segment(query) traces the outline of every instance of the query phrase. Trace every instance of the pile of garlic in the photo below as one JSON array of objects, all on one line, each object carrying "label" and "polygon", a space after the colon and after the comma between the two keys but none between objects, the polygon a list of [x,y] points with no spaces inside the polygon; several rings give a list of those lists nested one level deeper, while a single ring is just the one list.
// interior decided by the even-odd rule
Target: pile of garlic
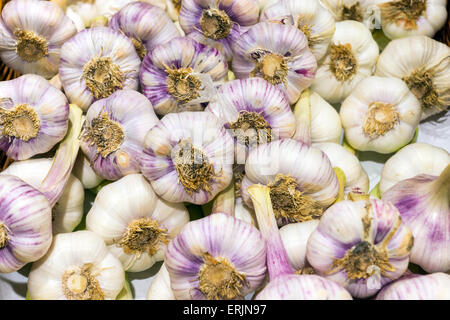
[{"label": "pile of garlic", "polygon": [[[421,123],[437,123],[450,113],[450,46],[432,38],[447,22],[446,0],[213,0],[10,0],[2,7],[0,21],[0,59],[8,67],[22,74],[16,79],[0,82],[0,149],[12,163],[0,173],[0,273],[26,272],[29,300],[207,299],[212,300],[249,299],[313,300],[318,299],[448,299],[450,276],[450,155],[444,146],[419,142]],[[368,175],[362,162],[373,154],[386,159],[378,182]],[[135,296],[128,278],[145,277],[149,280],[145,293]]]}]

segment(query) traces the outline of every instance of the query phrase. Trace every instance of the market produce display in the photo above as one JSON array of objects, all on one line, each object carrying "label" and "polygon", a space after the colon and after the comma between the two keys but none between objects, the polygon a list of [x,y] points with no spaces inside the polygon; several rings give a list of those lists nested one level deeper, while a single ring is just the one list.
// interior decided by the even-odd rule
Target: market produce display
[{"label": "market produce display", "polygon": [[[447,0],[15,0],[0,2],[0,299],[59,300],[345,300],[450,300],[450,23]],[[24,282],[21,292],[11,293],[15,278]],[[373,160],[381,170],[374,174],[366,163]]]}]

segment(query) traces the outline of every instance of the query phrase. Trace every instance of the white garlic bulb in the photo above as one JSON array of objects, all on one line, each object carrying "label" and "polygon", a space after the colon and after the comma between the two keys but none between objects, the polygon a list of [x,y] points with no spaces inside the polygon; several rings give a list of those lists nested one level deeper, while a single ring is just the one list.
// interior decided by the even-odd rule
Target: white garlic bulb
[{"label": "white garlic bulb", "polygon": [[173,204],[158,198],[151,186],[141,174],[131,174],[103,187],[99,192],[86,218],[86,228],[103,238],[109,249],[121,262],[125,271],[138,272],[150,268],[155,262],[163,260],[167,244],[174,238],[179,231],[189,220],[188,212],[183,203]]},{"label": "white garlic bulb", "polygon": [[448,110],[450,103],[450,47],[440,42],[425,36],[412,36],[391,41],[383,51],[378,60],[375,73],[377,76],[390,77],[396,77],[405,81],[408,86],[421,103],[422,109],[422,114],[421,121],[444,110]]},{"label": "white garlic bulb", "polygon": [[108,300],[115,299],[122,289],[125,281],[125,274],[120,262],[107,248],[102,238],[90,231],[79,231],[68,233],[64,233],[54,236],[52,245],[44,257],[33,264],[28,279],[28,290],[32,300]]},{"label": "white garlic bulb", "polygon": [[[61,195],[52,210],[52,230],[53,234],[68,232],[72,232],[80,222],[83,216],[84,194],[83,186],[77,178],[71,175],[67,182]],[[32,186],[38,189],[41,184],[47,175],[53,163],[52,159],[45,158],[33,159],[21,161],[16,161],[9,165],[1,174],[8,174],[18,177]]]},{"label": "white garlic bulb", "polygon": [[78,178],[83,185],[85,189],[90,189],[95,187],[99,185],[104,179],[95,173],[89,161],[82,151],[80,150],[77,157],[72,173],[76,178]]},{"label": "white garlic bulb", "polygon": [[146,300],[175,300],[175,297],[170,285],[170,277],[164,262],[162,264],[158,272],[153,279],[147,292],[146,296]]},{"label": "white garlic bulb", "polygon": [[380,191],[382,196],[386,190],[387,190],[402,180],[409,179],[421,174],[439,176],[450,162],[450,156],[447,151],[439,147],[424,143],[412,143],[414,144],[407,145],[386,161],[381,172],[380,179]]},{"label": "white garlic bulb", "polygon": [[394,152],[408,143],[412,140],[421,117],[421,111],[420,102],[408,88],[405,82],[397,78],[387,78],[372,76],[361,81],[353,91],[345,100],[342,104],[340,110],[341,121],[345,132],[346,139],[353,148],[362,151],[373,151],[386,154]]},{"label": "white garlic bulb", "polygon": [[446,8],[447,0],[392,0],[388,1],[384,1],[378,5],[380,9],[381,19],[381,24],[384,34],[391,39],[395,39],[417,35],[424,35],[433,37],[437,31],[443,27],[446,21],[448,12]]},{"label": "white garlic bulb", "polygon": [[322,64],[318,69],[311,88],[314,91],[330,103],[337,103],[341,102],[350,94],[360,81],[372,74],[372,70],[377,60],[379,53],[378,45],[372,37],[370,30],[363,23],[348,20],[336,23],[336,30],[332,38],[329,51]]}]

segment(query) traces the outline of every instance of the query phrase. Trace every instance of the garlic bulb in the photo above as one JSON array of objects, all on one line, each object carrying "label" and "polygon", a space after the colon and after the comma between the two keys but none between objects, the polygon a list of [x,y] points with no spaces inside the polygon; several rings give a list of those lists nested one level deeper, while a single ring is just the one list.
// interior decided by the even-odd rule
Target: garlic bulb
[{"label": "garlic bulb", "polygon": [[46,197],[40,192],[19,178],[9,175],[0,175],[0,273],[8,273],[16,271],[23,267],[27,263],[35,261],[41,258],[47,251],[51,245],[52,237],[51,207]]},{"label": "garlic bulb", "polygon": [[175,300],[175,297],[170,285],[170,277],[166,267],[164,263],[163,263],[160,268],[158,272],[153,279],[147,292],[146,296],[146,300]]},{"label": "garlic bulb", "polygon": [[131,41],[124,35],[119,32],[106,27],[94,27],[79,32],[62,46],[61,51],[61,59],[59,69],[59,75],[65,92],[70,102],[76,104],[86,112],[93,101],[108,97],[117,90],[126,88],[136,90],[138,87],[138,80],[140,64],[141,62]]},{"label": "garlic bulb", "polygon": [[257,76],[280,88],[287,96],[290,104],[295,103],[300,96],[302,90],[310,86],[316,73],[317,63],[315,58],[308,47],[308,40],[304,33],[297,28],[291,25],[272,22],[260,22],[250,28],[236,40],[233,46],[233,58],[232,69],[238,79]]},{"label": "garlic bulb", "polygon": [[[52,230],[53,234],[69,232],[73,231],[80,222],[83,216],[84,194],[84,188],[80,181],[71,174],[62,193],[52,210]],[[35,188],[38,189],[49,171],[53,163],[52,159],[44,158],[39,159],[33,159],[20,161],[16,161],[9,165],[8,168],[1,172],[1,175],[9,175],[16,176]]]},{"label": "garlic bulb", "polygon": [[306,258],[318,274],[343,285],[354,297],[363,298],[371,296],[380,290],[382,286],[393,281],[401,276],[407,270],[410,252],[414,242],[411,230],[404,224],[398,211],[391,203],[376,199],[353,201],[345,200],[337,203],[330,207],[323,215],[317,228],[311,235],[308,241]]},{"label": "garlic bulb", "polygon": [[35,155],[44,153],[49,151],[59,142],[64,138],[68,128],[69,105],[67,99],[63,93],[54,87],[46,80],[40,76],[32,74],[28,74],[12,80],[0,82],[0,148],[11,158],[15,160],[22,160],[27,159]]},{"label": "garlic bulb", "polygon": [[423,35],[433,37],[437,31],[441,29],[446,22],[447,17],[446,0],[393,0],[389,1],[383,1],[379,6],[381,14],[381,24],[384,34],[391,39],[402,38],[417,35]]},{"label": "garlic bulb", "polygon": [[239,219],[248,223],[256,227],[257,227],[254,210],[253,210],[246,205],[241,197],[239,197],[235,199],[235,207],[234,214],[235,218]]},{"label": "garlic bulb", "polygon": [[[140,172],[140,167],[139,160],[142,152],[145,135],[159,120],[154,112],[151,104],[146,97],[134,90],[118,90],[106,98],[98,100],[91,105],[86,115],[86,120],[81,137],[81,148],[89,160],[95,173],[108,180],[116,180],[125,175]],[[128,108],[131,102],[133,109]]]},{"label": "garlic bulb", "polygon": [[294,271],[298,274],[306,274],[314,272],[307,262],[306,257],[307,242],[311,234],[317,227],[319,223],[319,220],[304,221],[306,222],[292,223],[284,226],[280,228],[279,232],[291,266]]},{"label": "garlic bulb", "polygon": [[[405,81],[408,86],[421,103],[422,109],[422,114],[421,121],[444,110],[448,110],[450,103],[450,48],[446,45],[428,37],[424,36],[412,36],[391,41],[383,51],[378,60],[376,68],[376,75],[387,77],[396,77]],[[414,55],[409,53],[414,51]]]},{"label": "garlic bulb", "polygon": [[333,167],[337,167],[343,171],[346,179],[345,188],[345,193],[356,191],[366,193],[369,191],[369,178],[367,173],[364,169],[356,156],[340,145],[335,143],[318,143],[313,146],[324,152],[329,159]]},{"label": "garlic bulb", "polygon": [[233,176],[232,167],[234,156],[234,144],[232,136],[226,131],[219,119],[210,113],[204,112],[192,112],[172,113],[165,116],[147,133],[144,143],[144,152],[141,159],[141,171],[151,183],[155,192],[166,201],[173,202],[188,202],[196,204],[206,204],[229,185]]},{"label": "garlic bulb", "polygon": [[[162,9],[143,2],[132,2],[113,15],[109,22],[109,27],[115,30],[123,32],[126,36],[130,38],[140,58],[143,59],[148,52],[158,45],[166,43],[172,39],[180,36],[179,32],[165,11]],[[148,24],[148,21],[156,21],[157,23]]]},{"label": "garlic bulb", "polygon": [[388,201],[395,205],[401,215],[402,219],[407,226],[411,229],[414,236],[414,245],[411,252],[411,262],[416,264],[429,273],[438,272],[445,272],[450,270],[450,252],[449,248],[450,238],[450,199],[450,162],[439,176],[423,174],[399,182],[384,192],[382,197],[383,201]]},{"label": "garlic bulb", "polygon": [[361,80],[370,76],[379,55],[379,49],[377,44],[373,38],[369,29],[363,23],[348,20],[335,23],[336,30],[331,40],[329,51],[318,70],[310,89],[316,92],[327,101],[330,103],[340,103],[351,93]]},{"label": "garlic bulb", "polygon": [[216,101],[211,101],[205,110],[213,114],[222,121],[226,129],[234,136],[236,143],[235,152],[237,160],[237,164],[245,164],[246,152],[249,148],[278,139],[292,137],[296,128],[296,124],[294,115],[284,94],[281,90],[260,78],[251,78],[247,79],[228,81],[219,87]]},{"label": "garlic bulb", "polygon": [[232,52],[232,46],[239,38],[246,28],[258,22],[259,14],[259,9],[257,0],[230,0],[226,1],[216,0],[182,0],[179,16],[179,21],[182,28],[185,32],[187,36],[191,37],[201,43],[216,48],[229,60],[233,57]]},{"label": "garlic bulb", "polygon": [[207,217],[189,222],[169,244],[165,256],[165,264],[169,273],[171,286],[176,299],[209,300],[220,300],[241,299],[261,285],[264,279],[266,271],[266,246],[260,233],[256,228],[249,224],[223,213],[215,213]]},{"label": "garlic bulb", "polygon": [[421,110],[420,103],[402,80],[395,78],[387,78],[372,76],[361,81],[341,105],[340,112],[341,119],[347,141],[354,148],[361,151],[374,151],[380,153],[386,154],[394,152],[407,144],[412,140],[421,117]]},{"label": "garlic bulb", "polygon": [[450,293],[449,289],[450,285],[450,275],[443,273],[432,273],[434,274],[422,275],[417,275],[403,279],[401,279],[385,287],[378,294],[376,298],[378,300],[450,300]]},{"label": "garlic bulb", "polygon": [[23,74],[32,73],[40,75],[48,80],[58,73],[58,66],[60,58],[60,50],[62,45],[77,32],[75,26],[72,22],[57,5],[48,1],[22,0],[17,0],[6,3],[1,13],[0,34],[0,58],[6,65]]},{"label": "garlic bulb", "polygon": [[450,162],[450,155],[446,150],[426,143],[414,143],[406,146],[400,150],[394,155],[387,160],[382,169],[380,177],[380,191],[382,196],[390,188],[402,180],[409,179],[421,174],[439,176],[444,170]]},{"label": "garlic bulb", "polygon": [[102,238],[89,231],[76,231],[78,232],[65,233],[54,236],[52,245],[44,257],[33,264],[28,277],[28,290],[32,300],[108,300],[115,299],[124,286],[125,274],[120,261],[109,252]]},{"label": "garlic bulb", "polygon": [[276,4],[281,0],[257,0],[258,4],[260,8],[261,13],[263,13],[265,9],[275,4]]},{"label": "garlic bulb", "polygon": [[174,238],[179,231],[189,220],[188,212],[183,203],[173,204],[159,199],[143,176],[139,174],[132,174],[105,186],[100,190],[86,218],[86,228],[102,237],[110,250],[121,262],[125,271],[132,272],[138,272],[146,270],[152,266],[155,262],[163,260],[167,244]]},{"label": "garlic bulb", "polygon": [[201,111],[205,106],[201,104],[211,100],[216,96],[215,87],[226,80],[228,67],[225,57],[216,49],[203,45],[188,37],[178,37],[153,49],[143,60],[140,75],[140,80],[143,94],[151,101],[157,114],[164,115],[172,112],[191,111]]},{"label": "garlic bulb", "polygon": [[270,189],[270,194],[275,215],[279,225],[296,222],[301,222],[320,218],[324,210],[336,200],[338,192],[338,180],[327,156],[318,149],[292,139],[282,139],[258,146],[250,151],[245,166],[245,175],[242,181],[241,194],[246,204],[251,207],[253,206],[246,188],[257,183],[267,185]]},{"label": "garlic bulb", "polygon": [[321,60],[327,52],[329,44],[335,30],[335,20],[331,13],[320,4],[319,0],[281,0],[270,6],[265,8],[261,15],[261,21],[281,21],[295,26],[307,36],[309,48],[315,57],[317,61]]},{"label": "garlic bulb", "polygon": [[255,208],[259,228],[267,245],[267,266],[269,277],[269,282],[256,296],[256,300],[351,300],[352,298],[348,292],[341,286],[334,282],[315,275],[296,275],[289,264],[287,253],[283,245],[271,202],[270,191],[269,187],[257,184],[250,186],[248,190]]},{"label": "garlic bulb", "polygon": [[96,174],[92,168],[89,161],[81,150],[80,150],[77,157],[72,173],[82,184],[85,189],[90,189],[94,188],[100,184],[104,179]]}]

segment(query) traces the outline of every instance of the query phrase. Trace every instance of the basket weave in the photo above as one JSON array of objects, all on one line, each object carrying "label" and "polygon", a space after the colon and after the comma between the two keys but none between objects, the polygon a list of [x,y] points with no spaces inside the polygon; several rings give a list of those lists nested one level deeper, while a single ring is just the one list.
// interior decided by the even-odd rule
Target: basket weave
[{"label": "basket weave", "polygon": [[[447,23],[433,38],[450,46],[450,11],[447,19]],[[1,81],[10,80],[19,77],[20,73],[8,67],[0,60]],[[7,157],[4,152],[0,150],[0,172],[4,170],[12,161],[12,160]],[[0,14],[4,5],[11,0],[1,0],[0,9]]]}]

